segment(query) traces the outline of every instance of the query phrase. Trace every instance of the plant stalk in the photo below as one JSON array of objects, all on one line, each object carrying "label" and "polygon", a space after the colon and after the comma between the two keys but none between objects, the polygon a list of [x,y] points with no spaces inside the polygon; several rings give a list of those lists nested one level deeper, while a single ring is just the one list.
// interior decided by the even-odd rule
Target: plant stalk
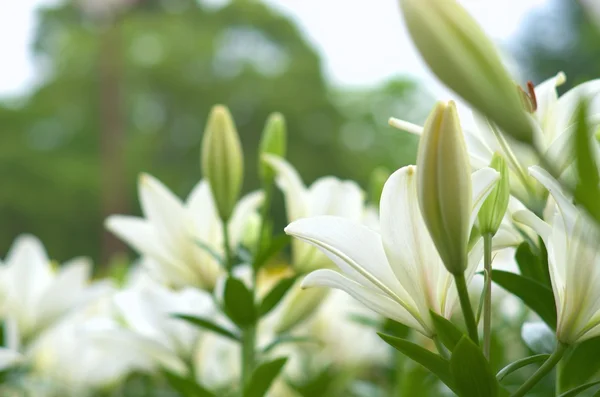
[{"label": "plant stalk", "polygon": [[255,366],[256,340],[256,325],[251,325],[243,329],[241,352],[242,356],[242,374],[241,395],[243,395],[244,389],[250,380]]},{"label": "plant stalk", "polygon": [[484,259],[485,281],[485,293],[483,311],[483,352],[488,361],[490,360],[491,338],[492,296],[492,234],[487,233],[483,236],[484,244]]},{"label": "plant stalk", "polygon": [[559,341],[555,350],[552,354],[544,363],[511,397],[523,397],[530,390],[542,379],[556,366],[563,356],[568,346],[565,344]]},{"label": "plant stalk", "polygon": [[225,265],[227,271],[230,276],[233,268],[233,257],[230,245],[229,232],[229,226],[227,221],[223,221],[223,242]]},{"label": "plant stalk", "polygon": [[454,275],[455,282],[460,303],[461,309],[463,313],[469,336],[476,345],[479,345],[477,326],[471,303],[469,297],[466,280],[463,272],[462,274]]}]

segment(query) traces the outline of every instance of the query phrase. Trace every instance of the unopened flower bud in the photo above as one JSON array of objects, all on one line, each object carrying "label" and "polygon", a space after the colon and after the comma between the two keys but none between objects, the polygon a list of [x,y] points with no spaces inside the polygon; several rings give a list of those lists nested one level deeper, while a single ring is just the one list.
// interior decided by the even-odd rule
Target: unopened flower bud
[{"label": "unopened flower bud", "polygon": [[478,214],[479,227],[481,234],[488,234],[495,235],[499,228],[508,207],[510,192],[510,185],[508,168],[503,158],[496,152],[489,166],[500,173],[500,177],[489,195],[484,202]]},{"label": "unopened flower bud", "polygon": [[497,50],[475,21],[456,0],[399,0],[408,30],[417,48],[425,61],[433,72],[442,82],[468,102],[477,110],[495,122],[504,132],[521,141],[531,143],[533,135],[530,121],[523,109],[519,95],[509,74],[504,67]]},{"label": "unopened flower bud", "polygon": [[467,263],[467,258],[472,200],[471,172],[466,147],[455,104],[451,101],[447,103],[438,103],[426,122],[420,142],[417,160],[418,176],[418,195],[421,211],[427,227],[446,268],[453,274],[462,274]]},{"label": "unopened flower bud", "polygon": [[282,114],[278,113],[274,113],[269,116],[261,138],[259,149],[259,176],[263,182],[269,182],[273,180],[275,174],[270,165],[263,161],[263,154],[270,154],[285,158],[287,147],[287,133],[285,120]]},{"label": "unopened flower bud", "polygon": [[238,199],[243,181],[243,154],[238,134],[229,110],[225,106],[216,105],[211,110],[205,131],[202,146],[201,160],[203,175],[208,180],[211,190],[220,218],[224,221],[228,220]]}]

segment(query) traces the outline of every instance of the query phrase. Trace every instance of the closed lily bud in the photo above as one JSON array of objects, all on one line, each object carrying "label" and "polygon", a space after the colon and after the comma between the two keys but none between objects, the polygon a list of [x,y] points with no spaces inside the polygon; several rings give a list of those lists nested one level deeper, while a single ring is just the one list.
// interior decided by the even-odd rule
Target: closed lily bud
[{"label": "closed lily bud", "polygon": [[451,101],[447,103],[439,102],[426,121],[420,142],[417,160],[418,178],[418,196],[421,212],[433,241],[446,268],[454,275],[462,274],[468,262],[468,245],[470,230],[470,219],[472,208],[472,196],[471,175],[468,155],[455,104]]},{"label": "closed lily bud", "polygon": [[478,214],[479,227],[481,234],[488,234],[495,235],[499,228],[503,218],[507,210],[509,201],[510,191],[509,175],[507,166],[503,158],[497,153],[495,153],[489,166],[500,173],[500,177],[495,186],[484,202]]},{"label": "closed lily bud", "polygon": [[263,131],[259,148],[259,175],[262,181],[267,183],[273,180],[275,174],[270,165],[264,162],[263,157],[264,154],[270,154],[285,158],[287,147],[287,132],[285,118],[281,113],[272,113],[267,120],[266,125]]},{"label": "closed lily bud", "polygon": [[468,102],[476,109],[496,123],[505,132],[520,141],[531,143],[533,135],[530,122],[522,106],[519,92],[515,90],[513,81],[504,67],[495,47],[471,16],[454,0],[399,0],[407,27],[412,39],[423,58],[435,75],[447,86]]},{"label": "closed lily bud", "polygon": [[214,200],[220,217],[223,221],[228,221],[239,196],[243,180],[243,154],[237,131],[230,113],[226,106],[216,105],[211,110],[203,138],[201,163],[204,176],[209,183]]}]

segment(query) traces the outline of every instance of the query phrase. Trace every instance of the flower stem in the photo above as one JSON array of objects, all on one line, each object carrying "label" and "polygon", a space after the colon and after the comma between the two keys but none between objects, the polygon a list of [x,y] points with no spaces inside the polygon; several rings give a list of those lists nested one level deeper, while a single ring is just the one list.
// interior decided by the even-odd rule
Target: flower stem
[{"label": "flower stem", "polygon": [[492,255],[492,234],[487,233],[483,236],[484,244],[484,259],[485,281],[485,293],[483,311],[483,353],[489,362],[490,357],[491,337],[491,315],[492,309],[491,305],[492,299]]},{"label": "flower stem", "polygon": [[555,350],[552,354],[532,376],[510,397],[523,397],[531,389],[554,368],[564,355],[567,345],[559,341]]},{"label": "flower stem", "polygon": [[468,293],[467,285],[464,273],[460,273],[462,274],[454,275],[455,282],[460,303],[463,314],[466,324],[469,336],[476,345],[479,345],[477,326]]},{"label": "flower stem", "polygon": [[252,375],[254,369],[255,363],[256,335],[256,325],[250,325],[243,329],[241,352],[242,356],[242,373],[241,396],[244,392],[244,389],[248,383]]},{"label": "flower stem", "polygon": [[232,271],[233,265],[233,258],[231,249],[230,245],[229,232],[229,226],[227,221],[223,221],[223,228],[222,226],[223,234],[223,245],[224,251],[225,267],[230,276]]}]

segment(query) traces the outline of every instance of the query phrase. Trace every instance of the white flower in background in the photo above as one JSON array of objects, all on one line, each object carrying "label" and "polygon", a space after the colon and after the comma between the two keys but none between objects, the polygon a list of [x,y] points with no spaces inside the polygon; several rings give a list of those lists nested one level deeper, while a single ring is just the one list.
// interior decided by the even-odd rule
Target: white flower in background
[{"label": "white flower in background", "polygon": [[[564,172],[573,161],[572,151],[569,146],[574,132],[577,106],[582,98],[590,99],[590,125],[600,125],[600,80],[593,80],[580,84],[559,97],[556,89],[567,80],[563,72],[558,74],[536,86],[532,98],[536,109],[533,114],[534,141],[560,173]],[[509,137],[492,128],[484,118],[474,114],[472,118],[474,122],[464,128],[465,138],[472,166],[477,169],[488,166],[495,151],[503,155],[511,172],[510,177],[512,194],[527,205],[543,208],[544,192],[542,187],[528,176],[527,167],[539,164],[539,158],[530,148],[516,142]],[[392,118],[389,124],[404,131],[420,135],[423,127]],[[461,120],[468,121],[469,117],[461,117]]]},{"label": "white flower in background", "polygon": [[129,339],[111,337],[117,332],[126,333],[114,317],[111,301],[111,294],[90,302],[83,307],[70,313],[53,326],[41,334],[31,345],[25,353],[27,360],[32,366],[32,378],[41,381],[45,392],[54,395],[78,397],[112,386],[124,380],[126,376],[135,371],[150,371],[153,363],[143,346],[132,334]]},{"label": "white flower in background", "polygon": [[[203,180],[195,187],[185,203],[183,202],[152,176],[144,174],[140,177],[139,194],[142,208],[145,218],[116,215],[110,216],[106,222],[107,228],[129,244],[145,258],[144,263],[156,278],[175,287],[194,286],[209,290],[213,289],[218,278],[224,270],[209,250],[223,256],[223,224],[219,218],[207,183]],[[256,210],[262,200],[262,193],[257,192],[244,196],[237,205],[229,222],[229,230],[230,246],[235,248],[241,241],[249,219],[256,215]]]},{"label": "white flower in background", "polygon": [[16,349],[23,343],[30,341],[38,333],[51,325],[69,312],[93,298],[106,293],[108,284],[102,283],[88,284],[93,265],[85,258],[74,259],[58,267],[51,263],[41,242],[33,236],[25,235],[16,239],[0,269],[0,294],[2,298],[2,314],[6,320],[8,344]]},{"label": "white flower in background", "polygon": [[23,358],[22,354],[14,350],[7,348],[0,348],[0,372],[10,367],[17,365],[22,362]]},{"label": "white flower in background", "polygon": [[[455,305],[456,297],[453,278],[443,265],[423,220],[417,199],[416,176],[417,170],[415,166],[409,166],[396,171],[387,181],[382,194],[380,212],[381,218],[380,233],[349,219],[331,216],[322,216],[298,220],[292,223],[285,229],[286,233],[310,243],[322,250],[340,269],[342,273],[327,269],[316,270],[303,280],[303,287],[323,286],[341,289],[380,314],[409,326],[428,336],[433,336],[435,332],[429,314],[430,310],[449,318]],[[473,208],[472,223],[480,205],[489,193],[498,176],[492,169],[483,169],[473,174]],[[466,276],[469,281],[482,257],[482,245],[480,241],[470,252]]]},{"label": "white flower in background", "polygon": [[182,366],[189,365],[194,359],[202,334],[199,328],[183,320],[174,318],[173,314],[183,314],[212,319],[215,315],[215,306],[212,298],[207,292],[193,288],[185,288],[178,291],[171,291],[148,278],[139,281],[130,287],[117,293],[113,298],[121,318],[129,329],[150,343],[156,344],[157,348],[153,349],[154,359],[161,363],[173,363],[179,361]]},{"label": "white flower in background", "polygon": [[[331,176],[319,178],[309,188],[304,185],[297,171],[286,161],[280,157],[272,155],[264,155],[264,159],[275,171],[277,184],[284,194],[288,223],[299,219],[322,215],[333,215],[361,222],[366,219],[372,219],[373,213],[366,212],[364,202],[364,193],[354,181],[343,181]],[[305,272],[328,265],[327,258],[319,253],[315,248],[298,240],[293,240],[292,245],[292,264],[299,272]]]},{"label": "white flower in background", "polygon": [[530,167],[530,174],[548,189],[556,203],[551,223],[545,222],[529,211],[521,211],[514,215],[515,220],[529,226],[537,232],[544,241],[547,248],[550,274],[557,310],[557,321],[556,334],[559,341],[568,344],[576,343],[600,335],[600,252],[598,245],[600,234],[598,227],[583,211],[572,204],[572,200],[564,194],[557,182],[539,166]]}]

